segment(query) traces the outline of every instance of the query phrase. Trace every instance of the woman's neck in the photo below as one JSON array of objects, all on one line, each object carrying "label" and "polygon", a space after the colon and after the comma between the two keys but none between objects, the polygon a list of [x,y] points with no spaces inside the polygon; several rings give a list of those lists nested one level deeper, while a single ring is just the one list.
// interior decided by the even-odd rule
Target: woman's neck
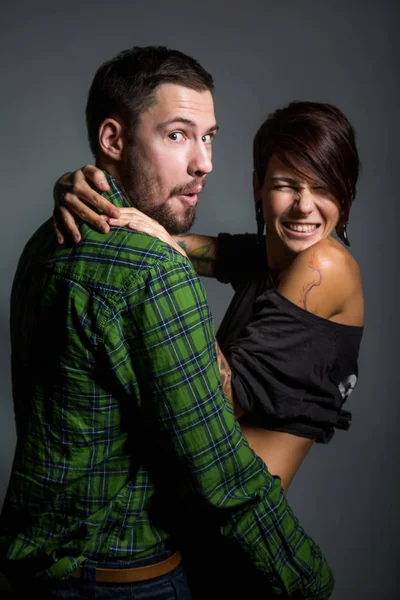
[{"label": "woman's neck", "polygon": [[296,256],[296,253],[291,252],[280,243],[274,243],[274,240],[271,240],[271,236],[266,235],[266,245],[268,261],[268,266],[275,283],[278,284],[284,272],[292,263]]}]

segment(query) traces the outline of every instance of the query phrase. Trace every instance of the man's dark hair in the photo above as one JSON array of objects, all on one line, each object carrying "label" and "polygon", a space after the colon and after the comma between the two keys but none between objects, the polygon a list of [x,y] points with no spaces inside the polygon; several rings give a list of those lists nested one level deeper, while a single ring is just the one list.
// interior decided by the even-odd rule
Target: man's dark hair
[{"label": "man's dark hair", "polygon": [[256,134],[253,145],[253,162],[259,185],[263,183],[270,159],[274,154],[287,166],[306,179],[315,178],[340,202],[342,213],[339,225],[340,229],[347,221],[351,205],[356,195],[356,188],[360,167],[359,157],[356,145],[354,129],[342,111],[330,104],[300,101],[295,101],[269,115]]},{"label": "man's dark hair", "polygon": [[132,135],[141,114],[148,109],[153,101],[156,88],[160,85],[166,83],[174,83],[198,91],[213,90],[213,78],[196,60],[178,51],[161,46],[154,46],[142,47],[135,46],[123,51],[101,65],[95,75],[90,88],[86,108],[86,120],[89,142],[92,153],[96,157],[99,149],[98,140],[98,131],[101,124],[106,118],[113,116],[119,116],[126,127],[130,129]]}]

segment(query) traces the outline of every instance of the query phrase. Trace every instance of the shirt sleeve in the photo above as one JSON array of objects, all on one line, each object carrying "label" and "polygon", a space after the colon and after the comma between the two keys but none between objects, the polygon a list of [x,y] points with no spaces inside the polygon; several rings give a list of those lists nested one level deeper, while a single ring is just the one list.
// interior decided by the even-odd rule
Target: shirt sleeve
[{"label": "shirt sleeve", "polygon": [[214,326],[202,284],[189,263],[183,259],[160,262],[149,271],[134,294],[126,299],[133,324],[133,332],[130,342],[132,355],[138,366],[142,400],[141,413],[145,420],[161,438],[165,438],[177,463],[184,464],[191,477],[182,482],[182,490],[189,486],[193,495],[200,497],[206,506],[211,507],[223,537],[228,538],[238,545],[258,571],[264,573],[278,595],[289,597],[301,592],[301,598],[325,599],[330,597],[333,587],[333,575],[328,564],[316,543],[307,535],[286,501],[279,479],[270,474],[261,460],[253,453],[233,416],[231,405],[223,395],[216,357]]},{"label": "shirt sleeve", "polygon": [[248,233],[240,234],[219,233],[218,238],[218,247],[216,259],[214,265],[214,274],[217,280],[222,283],[229,283],[236,289],[237,284],[242,281],[246,281],[250,279],[257,279],[265,275],[268,269],[265,240],[260,244],[257,243],[257,235]]}]

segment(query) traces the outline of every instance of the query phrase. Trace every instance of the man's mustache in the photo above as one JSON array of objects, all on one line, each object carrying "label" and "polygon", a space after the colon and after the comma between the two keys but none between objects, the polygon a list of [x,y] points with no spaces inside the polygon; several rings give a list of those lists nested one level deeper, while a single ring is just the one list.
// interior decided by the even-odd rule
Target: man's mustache
[{"label": "man's mustache", "polygon": [[206,186],[206,178],[192,182],[183,186],[178,186],[174,188],[171,192],[170,196],[196,194],[200,193]]}]

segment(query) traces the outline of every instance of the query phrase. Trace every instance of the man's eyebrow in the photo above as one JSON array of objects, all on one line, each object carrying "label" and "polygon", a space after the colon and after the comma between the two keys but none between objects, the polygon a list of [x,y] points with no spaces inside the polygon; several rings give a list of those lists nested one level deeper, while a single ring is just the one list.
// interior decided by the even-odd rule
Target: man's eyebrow
[{"label": "man's eyebrow", "polygon": [[[172,124],[183,124],[192,128],[197,128],[197,124],[193,121],[189,119],[182,117],[178,116],[166,121],[165,121],[158,126],[157,129],[162,129]],[[214,125],[208,129],[208,133],[216,132],[219,130],[219,126],[216,124]]]}]

